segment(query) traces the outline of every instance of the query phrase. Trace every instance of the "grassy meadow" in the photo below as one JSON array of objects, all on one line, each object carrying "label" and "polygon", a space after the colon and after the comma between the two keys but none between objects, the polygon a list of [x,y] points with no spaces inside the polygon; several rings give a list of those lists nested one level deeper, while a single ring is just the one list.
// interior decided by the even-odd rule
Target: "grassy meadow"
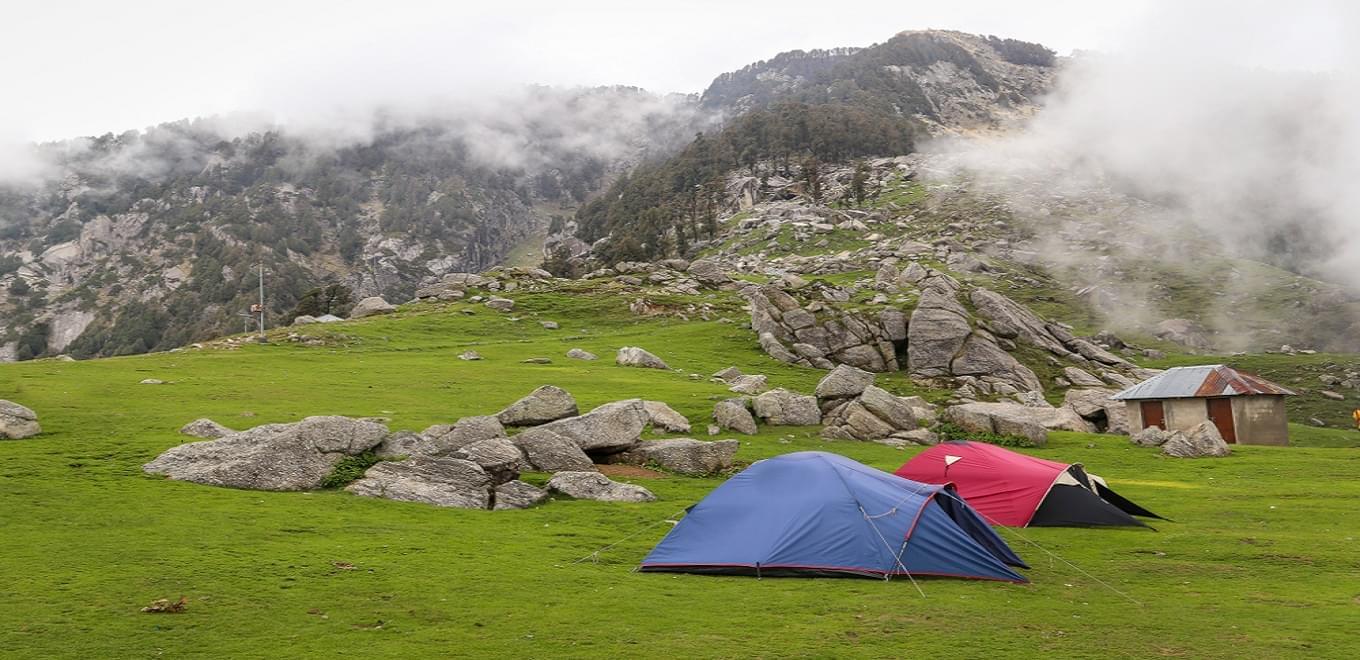
[{"label": "grassy meadow", "polygon": [[[288,343],[280,331],[272,344],[77,362],[45,361],[0,365],[0,396],[38,410],[45,433],[25,441],[0,441],[0,656],[7,657],[663,657],[1354,657],[1360,650],[1354,629],[1360,611],[1360,432],[1295,427],[1295,448],[1241,447],[1222,460],[1173,460],[1114,436],[1059,433],[1036,456],[1084,463],[1126,496],[1175,521],[1155,523],[1157,530],[1003,529],[1001,533],[1033,567],[1028,585],[937,579],[910,582],[843,579],[763,579],[634,573],[632,569],[687,507],[720,483],[721,479],[637,478],[660,499],[644,505],[565,500],[522,511],[464,511],[356,497],[344,492],[272,493],[211,488],[144,475],[139,466],[185,439],[178,427],[204,415],[236,429],[319,414],[387,417],[393,429],[413,429],[497,410],[543,383],[571,390],[583,408],[631,396],[664,400],[691,419],[701,437],[714,401],[731,395],[706,376],[729,365],[770,376],[771,384],[809,392],[822,373],[781,364],[763,355],[731,302],[714,299],[716,309],[738,323],[633,317],[623,293],[516,295],[521,307],[508,316],[473,305],[411,306],[396,315],[302,331],[327,336],[325,347]],[[819,439],[814,428],[763,428],[758,436],[742,437],[741,462],[809,448],[833,451],[890,471],[918,450]],[[613,352],[623,345],[641,345],[667,360],[676,372],[615,367]],[[155,615],[138,611],[153,599],[187,597],[187,613]],[[562,355],[574,346],[600,354],[597,362],[571,361]],[[901,377],[881,377],[879,382],[904,394],[914,389]],[[484,355],[482,362],[456,359],[469,347]],[[520,363],[530,357],[551,357],[552,365]],[[544,330],[541,320],[559,321],[561,330]]]}]

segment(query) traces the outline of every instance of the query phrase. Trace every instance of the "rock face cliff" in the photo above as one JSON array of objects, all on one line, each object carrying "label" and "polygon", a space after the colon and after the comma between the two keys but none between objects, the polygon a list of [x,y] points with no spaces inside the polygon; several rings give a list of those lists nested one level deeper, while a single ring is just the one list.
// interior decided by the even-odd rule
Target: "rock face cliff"
[{"label": "rock face cliff", "polygon": [[691,99],[658,97],[635,89],[606,88],[574,91],[531,90],[513,99],[513,114],[410,119],[375,118],[363,134],[348,137],[276,128],[227,137],[214,121],[181,122],[136,132],[44,146],[38,152],[49,167],[40,180],[0,183],[0,361],[70,352],[78,357],[134,353],[172,347],[242,329],[244,313],[256,299],[259,264],[265,265],[267,321],[282,324],[306,291],[332,282],[350,287],[354,300],[375,294],[399,301],[450,272],[477,272],[499,264],[514,247],[545,228],[642,157],[671,150],[678,136],[692,136],[696,117]]}]

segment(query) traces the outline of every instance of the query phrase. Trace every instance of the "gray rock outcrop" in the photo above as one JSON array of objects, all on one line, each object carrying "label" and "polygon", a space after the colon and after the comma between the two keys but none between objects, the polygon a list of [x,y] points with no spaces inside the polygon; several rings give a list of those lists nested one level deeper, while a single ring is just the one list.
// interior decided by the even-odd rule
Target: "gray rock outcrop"
[{"label": "gray rock outcrop", "polygon": [[542,472],[577,471],[592,471],[596,469],[590,457],[574,441],[555,432],[541,427],[533,427],[512,437],[511,442],[522,452],[527,469]]},{"label": "gray rock outcrop", "polygon": [[615,482],[597,472],[573,472],[568,471],[555,474],[547,484],[548,491],[559,493],[578,499],[586,499],[610,502],[648,502],[657,499],[651,492],[640,486]]},{"label": "gray rock outcrop", "polygon": [[492,479],[493,483],[499,484],[518,479],[520,471],[524,464],[524,457],[518,446],[506,438],[497,437],[478,441],[464,446],[451,453],[451,457],[471,461],[483,469]]},{"label": "gray rock outcrop", "polygon": [[856,397],[874,383],[874,374],[849,365],[839,365],[819,381],[815,391],[815,398],[820,399],[836,399]]},{"label": "gray rock outcrop", "polygon": [[392,305],[379,296],[372,296],[362,299],[359,303],[355,305],[350,314],[350,319],[357,319],[370,316],[390,313],[396,310],[396,307]]},{"label": "gray rock outcrop", "polygon": [[1143,429],[1132,435],[1130,439],[1132,444],[1145,447],[1160,447],[1166,444],[1174,434],[1158,427],[1152,426]]},{"label": "gray rock outcrop", "polygon": [[249,489],[286,491],[316,489],[343,458],[372,450],[388,436],[386,427],[376,422],[331,416],[309,417],[297,423],[264,425],[217,439],[190,443],[171,448],[143,467],[145,472],[165,475],[173,479],[210,485]]},{"label": "gray rock outcrop", "polygon": [[519,480],[515,480],[497,485],[494,490],[494,510],[526,509],[542,503],[549,499],[546,491]]},{"label": "gray rock outcrop", "polygon": [[507,426],[532,426],[579,415],[578,405],[573,396],[564,389],[551,385],[545,385],[537,388],[532,392],[499,412],[496,416],[500,423]]},{"label": "gray rock outcrop", "polygon": [[583,415],[561,419],[535,428],[549,430],[571,441],[587,453],[607,454],[623,450],[637,442],[650,419],[641,399],[631,399],[602,405]]},{"label": "gray rock outcrop", "polygon": [[432,456],[445,456],[470,444],[484,440],[506,437],[505,429],[496,416],[487,416],[462,417],[454,425],[438,425],[430,427],[421,433],[424,441],[420,447],[419,453]]},{"label": "gray rock outcrop", "polygon": [[1231,448],[1223,439],[1216,427],[1211,421],[1204,421],[1186,432],[1174,431],[1162,446],[1162,453],[1166,455],[1181,458],[1224,457],[1231,454]]},{"label": "gray rock outcrop", "polygon": [[346,490],[356,495],[422,503],[445,507],[472,509],[487,509],[491,504],[492,477],[475,463],[464,459],[433,457],[415,457],[402,461],[383,461],[368,469],[363,477],[347,486]]},{"label": "gray rock outcrop", "polygon": [[1093,426],[1097,432],[1123,435],[1129,433],[1129,424],[1126,406],[1123,402],[1110,399],[1118,390],[1102,388],[1078,389],[1074,388],[1068,390],[1065,394],[1063,407],[1070,409]]},{"label": "gray rock outcrop", "polygon": [[637,465],[653,465],[669,471],[688,476],[712,476],[731,468],[739,445],[737,440],[704,441],[687,438],[643,441],[628,450],[617,455],[616,462]]}]

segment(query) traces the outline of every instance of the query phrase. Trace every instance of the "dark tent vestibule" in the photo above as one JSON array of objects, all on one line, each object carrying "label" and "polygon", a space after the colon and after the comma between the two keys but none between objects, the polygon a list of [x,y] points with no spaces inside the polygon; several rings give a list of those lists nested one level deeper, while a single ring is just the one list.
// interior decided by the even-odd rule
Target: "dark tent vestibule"
[{"label": "dark tent vestibule", "polygon": [[1029,526],[1147,526],[1133,516],[1162,518],[1114,492],[1100,477],[1087,473],[1081,464],[1066,464],[1037,458],[986,443],[962,441],[941,443],[917,455],[895,472],[899,477],[926,483],[952,483],[961,497],[991,524],[1020,527]]}]

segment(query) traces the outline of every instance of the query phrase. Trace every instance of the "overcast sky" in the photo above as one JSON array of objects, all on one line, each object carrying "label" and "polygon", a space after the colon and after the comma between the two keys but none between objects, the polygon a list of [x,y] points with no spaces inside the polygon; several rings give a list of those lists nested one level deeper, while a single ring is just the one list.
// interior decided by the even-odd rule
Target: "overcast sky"
[{"label": "overcast sky", "polygon": [[175,119],[240,111],[262,112],[284,121],[357,103],[394,102],[483,93],[491,86],[533,83],[569,85],[628,84],[665,92],[700,92],[715,75],[786,50],[874,43],[905,29],[945,28],[1038,41],[1066,55],[1074,49],[1111,50],[1134,38],[1215,39],[1203,33],[1205,23],[1231,31],[1267,16],[1272,38],[1240,55],[1249,63],[1308,68],[1325,67],[1345,38],[1332,14],[1343,11],[1344,1],[1306,0],[1291,3],[1219,2],[1198,5],[1191,33],[1175,34],[1175,16],[1186,4],[1159,1],[882,0],[829,2],[708,0],[656,3],[635,0],[493,0],[473,3],[396,0],[238,0],[213,4],[173,1],[48,0],[7,8],[0,24],[0,60],[5,63],[4,101],[0,108],[0,141],[44,140],[137,128]]}]

